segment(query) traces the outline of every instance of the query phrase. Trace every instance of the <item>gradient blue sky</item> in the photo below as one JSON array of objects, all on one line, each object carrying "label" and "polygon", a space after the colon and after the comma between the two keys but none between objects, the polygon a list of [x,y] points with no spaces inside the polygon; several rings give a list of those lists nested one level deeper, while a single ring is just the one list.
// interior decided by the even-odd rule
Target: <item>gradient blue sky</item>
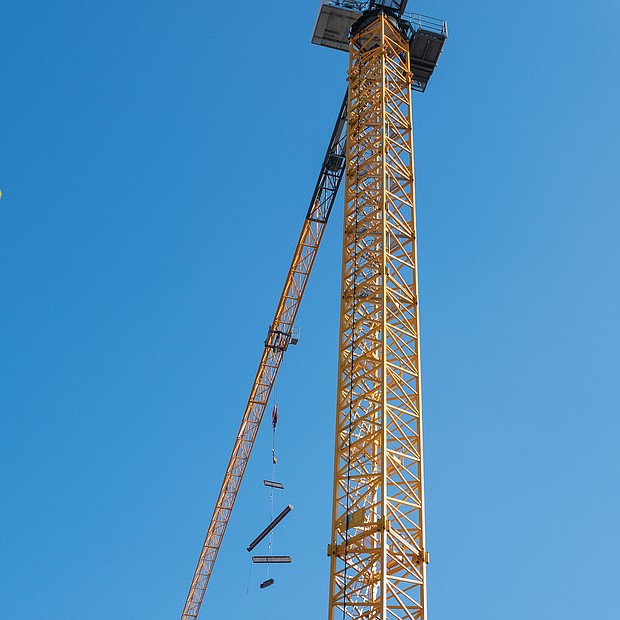
[{"label": "gradient blue sky", "polygon": [[[255,368],[345,86],[346,55],[309,44],[318,2],[109,2],[4,0],[0,30],[0,390],[1,438],[0,617],[39,620],[167,619],[179,617]],[[620,76],[618,1],[427,2],[410,3],[412,9],[449,20],[450,39],[426,94],[415,96],[428,521],[430,620],[612,620],[620,617],[620,508],[619,253],[618,167]],[[296,508],[276,532],[274,551],[294,555],[294,565],[274,569],[275,587],[259,591],[265,570],[252,569],[245,548],[269,516],[268,497],[260,482],[271,472],[269,427],[261,432],[201,615],[205,618],[313,619],[326,617],[327,582],[342,216],[338,200],[299,318],[301,344],[289,352],[276,388],[280,414],[278,476],[288,485],[275,507],[291,502]]]}]

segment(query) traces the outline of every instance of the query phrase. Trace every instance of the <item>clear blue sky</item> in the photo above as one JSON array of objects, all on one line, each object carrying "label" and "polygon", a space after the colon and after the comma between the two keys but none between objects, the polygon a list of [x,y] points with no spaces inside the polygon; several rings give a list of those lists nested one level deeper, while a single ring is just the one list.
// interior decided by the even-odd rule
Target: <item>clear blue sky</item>
[{"label": "clear blue sky", "polygon": [[[318,2],[103,2],[4,0],[0,30],[0,381],[1,446],[0,617],[27,620],[166,620],[179,617],[255,368],[345,86],[346,55],[309,44]],[[611,620],[620,617],[620,501],[619,174],[620,6],[616,0],[491,2],[423,1],[410,8],[449,20],[450,39],[426,94],[415,96],[428,517],[430,620]],[[276,586],[260,592],[264,571],[251,568],[245,547],[269,517],[268,497],[260,483],[270,472],[269,426],[262,430],[203,609],[203,618],[317,619],[326,617],[327,583],[342,207],[338,200],[299,318],[301,344],[289,352],[276,388],[280,414],[278,475],[287,485],[275,508],[292,503],[296,508],[276,532],[274,552],[292,554],[295,564],[275,569]]]}]

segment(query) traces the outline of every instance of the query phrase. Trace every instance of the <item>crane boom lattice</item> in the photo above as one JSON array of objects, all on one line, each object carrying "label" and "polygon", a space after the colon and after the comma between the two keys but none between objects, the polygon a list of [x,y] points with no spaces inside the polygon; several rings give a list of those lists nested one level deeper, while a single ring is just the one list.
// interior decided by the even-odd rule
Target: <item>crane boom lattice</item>
[{"label": "crane boom lattice", "polygon": [[344,171],[344,146],[346,133],[347,99],[345,95],[301,232],[286,279],[273,321],[268,331],[259,365],[215,507],[182,613],[181,620],[188,620],[197,618],[246,468],[284,353],[294,340],[294,323]]},{"label": "crane boom lattice", "polygon": [[419,331],[411,95],[412,82],[409,42],[396,16],[387,11],[375,11],[355,25],[350,40],[348,126],[340,329],[332,535],[328,551],[330,558],[329,620],[343,617],[370,620],[426,620],[425,566],[428,559],[425,544],[419,347]]}]

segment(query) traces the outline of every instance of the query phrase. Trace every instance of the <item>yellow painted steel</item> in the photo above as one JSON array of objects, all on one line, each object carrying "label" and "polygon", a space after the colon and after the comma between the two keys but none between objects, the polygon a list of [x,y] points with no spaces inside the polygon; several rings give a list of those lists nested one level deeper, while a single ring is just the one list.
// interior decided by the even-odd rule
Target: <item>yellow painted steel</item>
[{"label": "yellow painted steel", "polygon": [[294,323],[342,177],[344,159],[342,155],[346,122],[346,107],[347,101],[346,96],[341,107],[305,221],[303,225],[275,314],[264,344],[264,348],[218,497],[180,619],[187,620],[197,618],[232,511],[255,440],[284,354],[289,345],[295,342],[293,332]]},{"label": "yellow painted steel", "polygon": [[331,541],[327,549],[330,557],[329,620],[343,617],[386,620],[401,619],[426,620],[425,570],[428,559],[425,544],[418,303],[411,84],[408,43],[394,18],[380,13],[350,39],[350,50],[345,212],[343,251],[333,509]]},{"label": "yellow painted steel", "polygon": [[304,223],[273,322],[268,335],[260,362],[216,504],[185,604],[181,619],[197,618],[202,602],[250,455],[283,355],[290,342],[293,325],[322,236],[326,222],[306,219]]}]

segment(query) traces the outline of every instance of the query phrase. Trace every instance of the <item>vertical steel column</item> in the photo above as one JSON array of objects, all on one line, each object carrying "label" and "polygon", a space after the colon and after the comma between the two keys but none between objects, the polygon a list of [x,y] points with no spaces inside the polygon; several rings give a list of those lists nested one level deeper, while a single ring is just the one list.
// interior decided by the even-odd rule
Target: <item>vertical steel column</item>
[{"label": "vertical steel column", "polygon": [[411,99],[411,78],[408,43],[395,18],[379,11],[351,36],[350,53],[345,211],[343,253],[332,536],[328,551],[330,558],[330,586],[329,619],[345,618],[426,620],[425,564],[429,560],[425,545],[416,242]]}]

